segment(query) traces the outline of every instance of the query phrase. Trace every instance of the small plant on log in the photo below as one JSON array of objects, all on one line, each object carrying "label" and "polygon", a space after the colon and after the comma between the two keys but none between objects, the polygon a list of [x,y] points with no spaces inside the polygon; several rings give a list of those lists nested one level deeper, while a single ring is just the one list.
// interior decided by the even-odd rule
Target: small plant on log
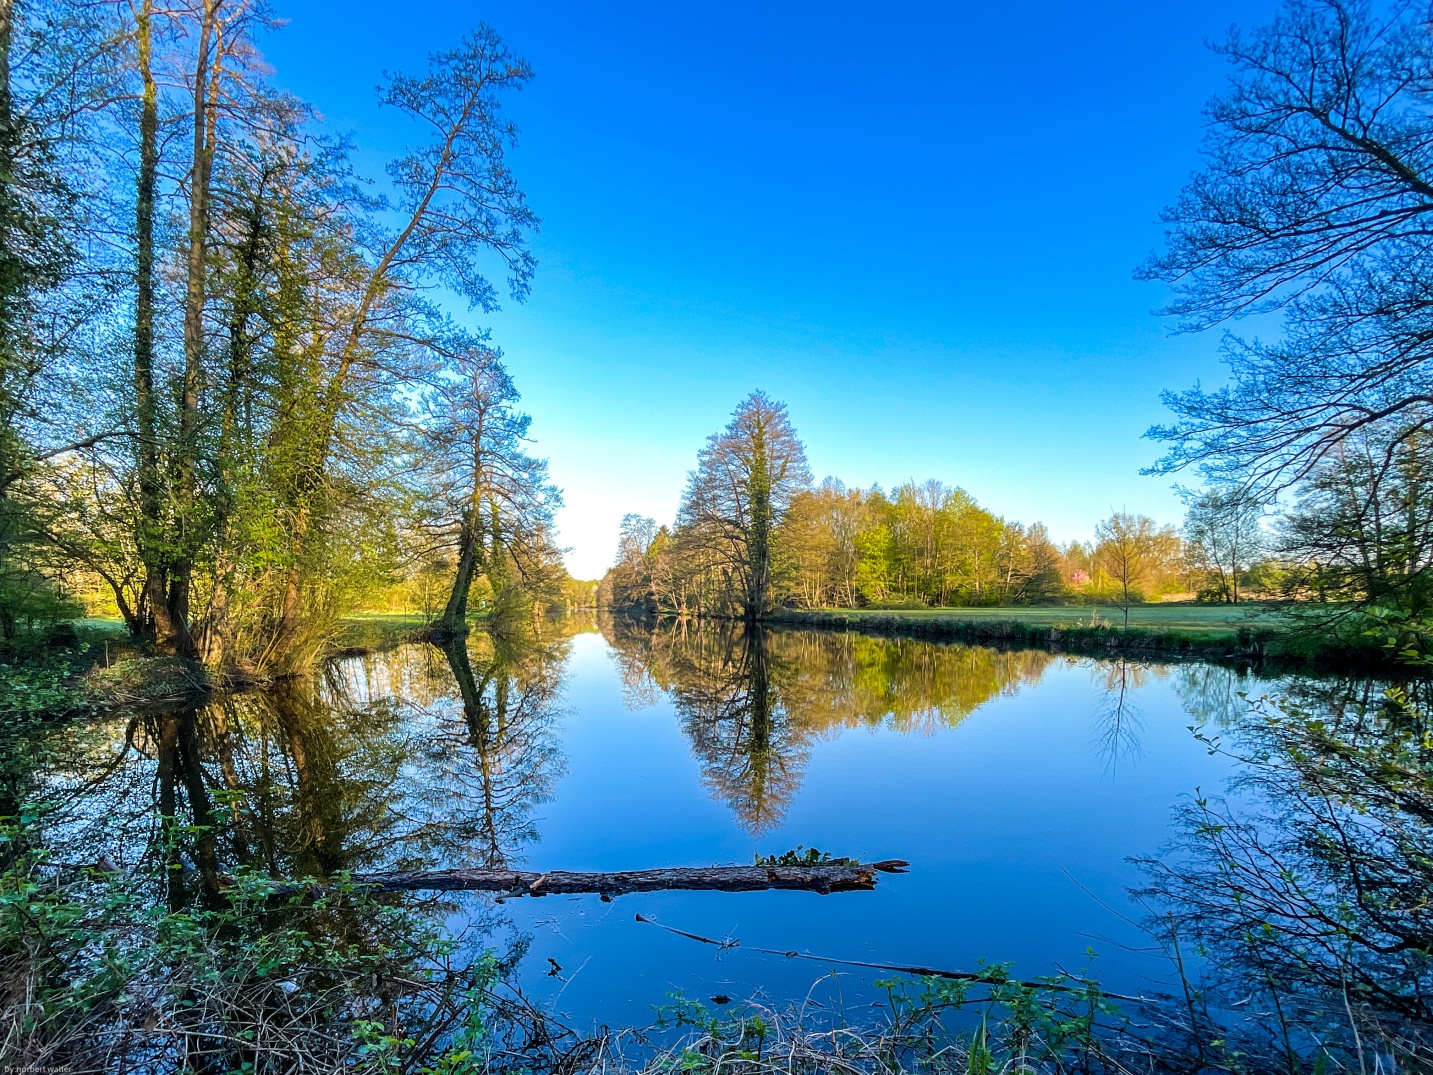
[{"label": "small plant on log", "polygon": [[762,856],[759,852],[755,856],[755,865],[771,867],[798,867],[823,865],[846,866],[855,866],[860,864],[858,860],[853,858],[832,856],[813,847],[807,848],[798,844],[796,848],[777,855]]}]

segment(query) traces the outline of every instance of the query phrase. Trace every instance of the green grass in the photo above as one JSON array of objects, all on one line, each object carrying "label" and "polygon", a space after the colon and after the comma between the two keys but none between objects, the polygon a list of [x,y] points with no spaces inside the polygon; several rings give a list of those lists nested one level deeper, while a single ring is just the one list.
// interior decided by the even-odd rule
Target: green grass
[{"label": "green grass", "polygon": [[[1085,606],[958,607],[903,610],[892,609],[820,610],[857,617],[882,616],[914,620],[945,620],[959,622],[982,622],[1005,621],[1061,627],[1092,626],[1096,623],[1120,628],[1124,625],[1123,607],[1106,605]],[[1255,604],[1235,606],[1169,603],[1130,605],[1129,627],[1204,635],[1235,634],[1241,627],[1278,628],[1283,622],[1282,615]]]}]

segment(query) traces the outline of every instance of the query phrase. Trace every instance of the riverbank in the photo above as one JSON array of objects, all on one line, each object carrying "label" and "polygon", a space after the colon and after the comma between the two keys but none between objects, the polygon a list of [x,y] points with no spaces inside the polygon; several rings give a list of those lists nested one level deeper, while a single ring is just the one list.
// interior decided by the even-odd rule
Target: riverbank
[{"label": "riverbank", "polygon": [[[0,651],[0,720],[8,714],[32,720],[122,709],[197,704],[208,696],[269,686],[284,675],[226,665],[215,669],[198,662],[154,654],[147,643],[130,638],[120,619],[86,618],[35,630]],[[430,617],[413,613],[364,612],[344,617],[315,659],[315,668],[331,660],[383,652],[409,642],[426,640]],[[480,610],[467,617],[471,629],[480,630],[491,627],[489,613]],[[544,624],[565,625],[573,613],[545,618]]]},{"label": "riverbank", "polygon": [[[194,661],[154,654],[147,644],[131,639],[119,620],[88,619],[57,624],[14,641],[0,655],[0,716],[26,721],[121,709],[198,703],[209,695],[251,689],[272,682],[273,676],[231,666],[215,669]],[[364,616],[347,623],[319,659],[383,650],[407,640],[424,622],[419,616]]]},{"label": "riverbank", "polygon": [[774,626],[856,632],[885,636],[986,645],[1031,647],[1091,655],[1136,656],[1147,659],[1189,659],[1242,664],[1264,664],[1302,668],[1380,670],[1393,666],[1384,650],[1359,636],[1357,642],[1295,625],[1279,615],[1255,610],[1239,614],[1213,606],[1155,606],[1131,609],[1131,627],[1122,627],[1122,609],[1100,606],[1082,607],[889,610],[783,610],[772,614],[764,621]]}]

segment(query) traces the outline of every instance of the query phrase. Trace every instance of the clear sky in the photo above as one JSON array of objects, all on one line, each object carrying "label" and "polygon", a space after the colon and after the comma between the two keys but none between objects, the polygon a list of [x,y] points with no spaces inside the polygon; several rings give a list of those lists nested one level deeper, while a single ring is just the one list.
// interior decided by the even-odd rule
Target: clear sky
[{"label": "clear sky", "polygon": [[536,79],[508,105],[523,134],[512,164],[543,224],[533,246],[540,262],[532,299],[484,319],[504,351],[566,504],[558,520],[573,574],[597,578],[612,559],[619,517],[632,510],[669,522],[700,444],[755,387],[787,402],[815,472],[861,486],[935,477],[963,487],[998,515],[1048,525],[1056,539],[1086,538],[1113,506],[1177,522],[1181,509],[1167,481],[1138,475],[1160,450],[1140,434],[1162,416],[1159,389],[1223,381],[1216,336],[1173,337],[1154,315],[1162,288],[1132,280],[1132,269],[1161,239],[1158,214],[1197,163],[1203,104],[1224,80],[1224,63],[1204,47],[1234,23],[1260,25],[1275,13],[1272,0],[950,3],[602,3],[274,0],[289,24],[264,46],[281,83],[318,106],[330,128],[354,134],[375,174],[409,134],[396,115],[377,107],[374,89],[383,70],[420,70],[427,52],[449,46],[477,21],[488,21],[536,70]]}]

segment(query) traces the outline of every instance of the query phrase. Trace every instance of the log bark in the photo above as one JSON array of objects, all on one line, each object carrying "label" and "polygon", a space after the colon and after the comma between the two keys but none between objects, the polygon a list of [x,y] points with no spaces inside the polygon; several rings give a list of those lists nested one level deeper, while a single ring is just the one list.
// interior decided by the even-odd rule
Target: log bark
[{"label": "log bark", "polygon": [[[460,869],[426,872],[400,872],[352,874],[351,882],[376,891],[430,890],[439,891],[490,891],[512,896],[595,893],[608,898],[621,894],[671,890],[753,891],[773,889],[814,891],[822,894],[874,889],[878,872],[902,873],[909,864],[901,860],[885,860],[877,863],[852,865],[675,867],[618,872],[526,871],[475,869]],[[289,886],[276,895],[301,891],[304,886]]]}]

